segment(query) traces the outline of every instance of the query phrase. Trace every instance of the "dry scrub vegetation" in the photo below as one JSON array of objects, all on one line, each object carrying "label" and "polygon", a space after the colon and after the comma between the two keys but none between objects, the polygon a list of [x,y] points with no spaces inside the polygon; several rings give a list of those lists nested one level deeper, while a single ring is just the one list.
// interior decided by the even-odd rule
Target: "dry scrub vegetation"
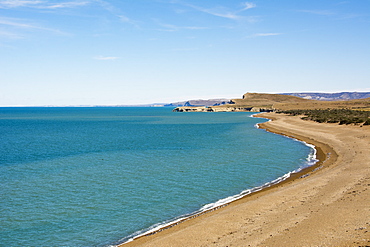
[{"label": "dry scrub vegetation", "polygon": [[315,121],[321,123],[338,123],[341,125],[343,124],[370,125],[370,111],[363,111],[347,109],[322,109],[320,110],[296,110],[278,111],[278,113],[285,113],[291,115],[305,115],[301,119]]},{"label": "dry scrub vegetation", "polygon": [[370,125],[370,98],[363,99],[336,101],[322,101],[305,99],[293,96],[274,94],[266,94],[248,93],[243,95],[243,99],[236,99],[231,101],[236,105],[233,106],[244,107],[259,107],[279,113],[284,113],[292,115],[303,115],[302,119],[315,121],[322,123],[337,123],[341,124]]}]

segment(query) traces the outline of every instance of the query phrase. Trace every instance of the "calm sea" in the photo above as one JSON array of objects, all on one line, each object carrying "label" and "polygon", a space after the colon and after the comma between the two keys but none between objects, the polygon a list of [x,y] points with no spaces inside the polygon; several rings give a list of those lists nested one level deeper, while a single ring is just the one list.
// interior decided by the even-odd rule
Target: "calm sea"
[{"label": "calm sea", "polygon": [[122,108],[118,107],[86,108],[0,108],[0,246],[106,246],[117,243],[156,225],[164,223],[213,205],[221,199],[236,195],[246,190],[262,185],[310,163],[307,159],[314,150],[303,143],[255,128],[255,124],[266,120],[251,117],[251,113],[174,113],[171,108]]}]

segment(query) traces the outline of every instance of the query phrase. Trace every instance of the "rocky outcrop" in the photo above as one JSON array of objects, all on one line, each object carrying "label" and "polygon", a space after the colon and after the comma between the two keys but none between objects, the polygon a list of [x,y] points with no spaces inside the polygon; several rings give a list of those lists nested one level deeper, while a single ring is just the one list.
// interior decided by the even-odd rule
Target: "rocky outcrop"
[{"label": "rocky outcrop", "polygon": [[187,107],[183,106],[185,107],[178,107],[173,110],[175,112],[270,112],[274,110],[272,109],[263,108],[253,107],[229,107],[231,106],[223,107]]},{"label": "rocky outcrop", "polygon": [[[363,99],[349,100],[333,101],[311,100],[289,95],[275,94],[267,94],[247,93],[243,95],[242,99],[232,99],[225,104],[208,106],[196,106],[188,104],[188,106],[179,106],[172,111],[181,112],[260,112],[283,111],[301,109],[338,109],[345,108],[366,110],[370,108],[369,106],[370,98]],[[350,97],[346,94],[343,94],[342,97]]]},{"label": "rocky outcrop", "polygon": [[182,107],[177,107],[172,111],[177,112],[206,112],[208,108],[209,107],[198,107],[188,106],[184,106]]},{"label": "rocky outcrop", "polygon": [[206,106],[204,107],[210,106],[223,105],[231,103],[229,99],[210,99],[208,100],[192,100],[180,102],[177,102],[164,105],[164,106],[171,107],[181,107],[185,106],[189,107],[190,106],[195,107],[199,107]]},{"label": "rocky outcrop", "polygon": [[180,106],[174,109],[174,111],[179,112],[267,112],[274,111],[277,105],[286,103],[293,104],[303,103],[307,104],[310,100],[288,95],[274,94],[265,94],[251,93],[247,93],[243,95],[242,99],[233,99],[229,101],[225,104],[216,106],[201,106],[197,105],[197,106],[191,104],[187,101],[185,106]]}]

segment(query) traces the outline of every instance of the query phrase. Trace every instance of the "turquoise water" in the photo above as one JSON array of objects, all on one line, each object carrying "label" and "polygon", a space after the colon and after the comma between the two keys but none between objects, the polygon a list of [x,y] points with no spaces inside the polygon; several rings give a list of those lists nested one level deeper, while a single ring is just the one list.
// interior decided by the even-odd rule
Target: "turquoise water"
[{"label": "turquoise water", "polygon": [[153,226],[196,211],[209,204],[281,177],[288,172],[307,165],[307,158],[313,149],[302,143],[257,129],[255,124],[266,120],[250,117],[251,113],[174,113],[171,108],[131,108],[106,107],[102,108],[0,108],[0,232],[1,246],[106,246],[124,241],[126,237]]}]

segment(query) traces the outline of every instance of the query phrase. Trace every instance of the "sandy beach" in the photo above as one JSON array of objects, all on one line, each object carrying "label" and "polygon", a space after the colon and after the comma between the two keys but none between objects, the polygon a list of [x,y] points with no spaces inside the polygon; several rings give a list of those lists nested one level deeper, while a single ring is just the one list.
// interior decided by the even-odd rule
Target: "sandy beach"
[{"label": "sandy beach", "polygon": [[283,183],[245,197],[224,207],[189,220],[153,235],[139,238],[122,246],[219,246],[370,246],[370,126],[347,126],[335,124],[325,124],[302,120],[298,117],[287,116],[274,113],[265,113],[259,115],[273,120],[260,125],[261,128],[301,140],[316,146],[320,162],[314,167]]}]

